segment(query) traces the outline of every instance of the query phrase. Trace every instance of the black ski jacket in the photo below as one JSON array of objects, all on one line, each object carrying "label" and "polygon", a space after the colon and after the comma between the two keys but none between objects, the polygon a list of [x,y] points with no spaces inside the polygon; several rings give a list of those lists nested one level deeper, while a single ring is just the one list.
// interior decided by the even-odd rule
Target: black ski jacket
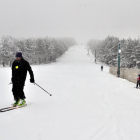
[{"label": "black ski jacket", "polygon": [[15,60],[12,65],[12,83],[18,86],[24,86],[25,84],[26,77],[27,75],[27,71],[29,71],[30,77],[34,82],[34,75],[32,70],[28,62],[22,58],[18,61],[19,60]]}]

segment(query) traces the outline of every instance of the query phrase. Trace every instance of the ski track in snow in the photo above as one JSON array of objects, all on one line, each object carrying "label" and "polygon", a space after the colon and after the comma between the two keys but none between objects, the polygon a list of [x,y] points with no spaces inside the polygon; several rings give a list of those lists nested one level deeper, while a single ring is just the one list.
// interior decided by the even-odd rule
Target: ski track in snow
[{"label": "ski track in snow", "polygon": [[[28,76],[26,80],[25,92],[27,104],[29,103],[29,106],[3,113],[0,113],[0,140],[50,140],[121,140],[140,140],[140,90],[134,88],[135,84],[109,74],[109,66],[104,65],[104,71],[100,71],[101,63],[95,64],[93,55],[87,55],[87,51],[84,46],[77,46],[72,47],[60,58],[54,63],[39,66],[33,65],[32,67],[35,77],[35,82],[48,91],[53,96],[50,96],[38,87],[35,85],[29,82],[30,77]],[[13,85],[8,85],[11,78],[11,68],[8,67],[4,68],[0,67],[0,72],[0,108],[9,107],[13,102],[13,98],[11,90]]]}]

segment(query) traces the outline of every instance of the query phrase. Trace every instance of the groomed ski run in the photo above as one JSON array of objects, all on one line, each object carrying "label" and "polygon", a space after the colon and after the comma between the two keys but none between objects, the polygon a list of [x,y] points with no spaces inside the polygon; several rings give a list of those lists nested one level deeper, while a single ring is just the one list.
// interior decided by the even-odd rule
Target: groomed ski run
[{"label": "groomed ski run", "polygon": [[[98,64],[95,64],[94,59],[92,55],[87,55],[87,51],[84,46],[77,45],[72,47],[60,58],[54,63],[43,65],[31,65],[34,72],[36,82],[54,96],[50,96],[35,85],[29,82],[29,76],[28,74],[26,85],[24,90],[25,92],[27,104],[31,102],[31,105],[24,108],[6,112],[4,113],[0,113],[0,139],[3,140],[75,140],[140,140],[140,90],[134,88],[135,84],[109,74],[109,67],[105,65],[103,71],[100,70],[101,64],[97,61]],[[13,102],[13,98],[11,90],[13,85],[8,85],[11,78],[11,68],[7,67],[0,67],[0,108],[7,107]]]}]

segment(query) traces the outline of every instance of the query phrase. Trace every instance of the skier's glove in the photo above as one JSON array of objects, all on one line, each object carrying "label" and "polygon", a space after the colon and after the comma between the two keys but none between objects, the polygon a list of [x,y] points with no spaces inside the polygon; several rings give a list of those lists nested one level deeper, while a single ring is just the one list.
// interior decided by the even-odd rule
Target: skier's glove
[{"label": "skier's glove", "polygon": [[32,77],[30,80],[31,83],[35,83],[35,81]]}]

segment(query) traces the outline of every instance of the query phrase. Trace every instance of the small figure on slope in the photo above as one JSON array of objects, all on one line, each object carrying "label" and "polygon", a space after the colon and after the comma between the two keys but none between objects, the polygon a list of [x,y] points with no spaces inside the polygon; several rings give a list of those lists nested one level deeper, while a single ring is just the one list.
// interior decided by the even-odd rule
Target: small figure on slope
[{"label": "small figure on slope", "polygon": [[95,59],[95,64],[96,62],[96,57]]},{"label": "small figure on slope", "polygon": [[28,71],[30,75],[30,82],[32,83],[36,82],[34,80],[34,75],[32,70],[29,64],[26,60],[23,59],[22,54],[21,52],[17,52],[15,56],[16,58],[16,59],[12,64],[12,78],[11,78],[13,85],[12,90],[15,102],[14,102],[13,106],[16,107],[17,105],[22,106],[24,106],[26,103],[25,98],[26,98],[24,94],[24,91],[23,91],[25,83],[27,72]]},{"label": "small figure on slope", "polygon": [[103,64],[101,67],[101,71],[103,71]]},{"label": "small figure on slope", "polygon": [[138,85],[140,89],[140,74],[138,74],[137,81],[136,89],[137,87],[138,89]]}]

